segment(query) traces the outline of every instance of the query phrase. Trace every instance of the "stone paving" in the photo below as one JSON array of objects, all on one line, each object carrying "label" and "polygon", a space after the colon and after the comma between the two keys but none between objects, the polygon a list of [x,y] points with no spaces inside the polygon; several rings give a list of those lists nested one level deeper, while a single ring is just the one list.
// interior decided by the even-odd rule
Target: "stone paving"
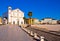
[{"label": "stone paving", "polygon": [[4,25],[0,26],[0,41],[36,41],[31,38],[33,37],[31,37],[20,28],[19,26],[15,25]]}]

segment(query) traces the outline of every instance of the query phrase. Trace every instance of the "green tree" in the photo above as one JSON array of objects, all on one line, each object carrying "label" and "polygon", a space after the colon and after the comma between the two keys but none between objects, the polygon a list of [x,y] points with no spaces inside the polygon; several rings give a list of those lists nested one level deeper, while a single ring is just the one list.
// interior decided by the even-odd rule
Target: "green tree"
[{"label": "green tree", "polygon": [[32,17],[32,12],[28,12],[29,19],[30,18]]}]

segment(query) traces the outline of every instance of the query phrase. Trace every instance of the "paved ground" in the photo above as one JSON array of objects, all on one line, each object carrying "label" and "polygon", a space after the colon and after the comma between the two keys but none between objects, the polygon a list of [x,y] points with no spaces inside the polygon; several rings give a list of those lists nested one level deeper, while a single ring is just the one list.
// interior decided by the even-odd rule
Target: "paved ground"
[{"label": "paved ground", "polygon": [[36,33],[40,36],[44,36],[46,40],[47,41],[60,41],[60,36],[58,36],[48,33],[41,31],[33,27],[28,27],[25,29],[28,29]]},{"label": "paved ground", "polygon": [[60,31],[60,24],[58,25],[59,24],[53,25],[51,25],[47,24],[49,25],[46,24],[44,25],[31,25],[35,28],[46,28],[48,30],[56,31]]},{"label": "paved ground", "polygon": [[19,27],[16,25],[3,25],[1,26],[0,27],[0,41],[36,41],[34,40],[26,33]]}]

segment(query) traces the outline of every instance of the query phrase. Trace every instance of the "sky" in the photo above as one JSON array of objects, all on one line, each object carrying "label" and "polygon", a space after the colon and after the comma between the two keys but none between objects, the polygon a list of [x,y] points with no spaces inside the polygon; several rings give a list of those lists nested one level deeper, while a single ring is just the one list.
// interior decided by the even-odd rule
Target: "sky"
[{"label": "sky", "polygon": [[2,16],[4,12],[7,12],[8,11],[8,7],[11,6],[13,10],[14,9],[18,8],[24,12],[24,16],[27,18],[28,18],[28,14],[27,16],[28,12],[30,12],[31,10],[32,14],[32,18],[42,19],[47,17],[52,18],[59,20],[60,20],[60,0],[0,0],[0,16]]}]

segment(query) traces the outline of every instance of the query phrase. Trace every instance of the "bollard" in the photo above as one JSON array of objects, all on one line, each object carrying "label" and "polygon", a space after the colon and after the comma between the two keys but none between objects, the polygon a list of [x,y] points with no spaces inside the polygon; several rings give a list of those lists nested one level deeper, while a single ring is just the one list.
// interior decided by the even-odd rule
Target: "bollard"
[{"label": "bollard", "polygon": [[27,33],[31,33],[30,32],[27,28],[26,31]]},{"label": "bollard", "polygon": [[30,34],[30,30],[26,31],[29,33],[27,34]]},{"label": "bollard", "polygon": [[30,34],[32,36],[34,36],[33,31],[31,31]]},{"label": "bollard", "polygon": [[41,41],[44,41],[44,37],[42,35],[41,37]]},{"label": "bollard", "polygon": [[26,27],[24,30],[27,31]]},{"label": "bollard", "polygon": [[34,33],[34,38],[36,39],[40,39],[37,35],[37,33]]}]

